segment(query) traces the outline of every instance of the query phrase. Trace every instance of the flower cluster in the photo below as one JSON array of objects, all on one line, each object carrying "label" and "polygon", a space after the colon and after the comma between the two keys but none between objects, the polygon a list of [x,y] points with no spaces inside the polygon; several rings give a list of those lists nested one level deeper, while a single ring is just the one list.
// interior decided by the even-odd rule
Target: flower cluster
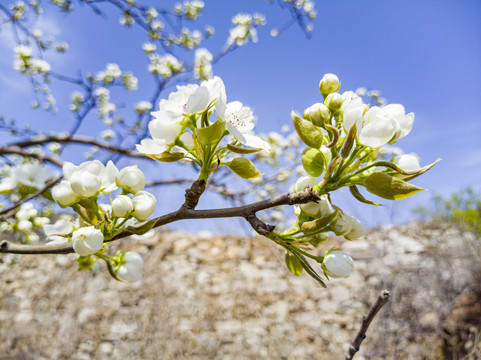
[{"label": "flower cluster", "polygon": [[4,222],[0,222],[0,232],[4,234],[9,233],[13,234],[17,241],[24,243],[30,243],[39,241],[39,236],[35,230],[35,229],[39,229],[50,222],[49,218],[42,215],[39,211],[35,209],[31,203],[24,203],[19,208],[14,217]]},{"label": "flower cluster", "polygon": [[[44,230],[54,245],[71,240],[75,252],[81,257],[87,257],[93,255],[107,262],[108,266],[115,268],[120,278],[129,281],[133,281],[139,278],[138,274],[130,277],[126,273],[132,273],[128,266],[121,268],[124,262],[122,253],[113,258],[105,255],[104,244],[132,224],[133,219],[140,221],[145,221],[151,216],[155,209],[156,199],[151,193],[144,191],[145,177],[141,170],[135,165],[126,167],[120,170],[110,161],[105,166],[98,160],[84,162],[78,166],[66,161],[63,166],[64,179],[52,189],[52,198],[62,207],[71,207],[80,217],[81,222],[77,225],[67,224],[63,221],[59,221],[53,225],[45,225]],[[119,188],[123,191],[114,197],[110,197],[110,204],[99,204],[98,199],[103,194],[111,194]],[[92,261],[87,261],[80,258],[79,261],[87,267],[92,265]],[[145,226],[143,233],[148,232],[152,226]]]},{"label": "flower cluster", "polygon": [[184,1],[182,5],[181,3],[175,5],[174,10],[178,15],[187,17],[188,19],[192,20],[196,20],[201,14],[204,7],[204,3],[203,1],[195,0],[192,0],[188,1]]},{"label": "flower cluster", "polygon": [[170,54],[168,54],[161,56],[155,53],[150,53],[149,56],[150,63],[148,67],[148,71],[153,74],[161,76],[165,79],[169,78],[183,70],[183,63],[174,56]]},{"label": "flower cluster", "polygon": [[[238,157],[228,161],[221,162],[223,158],[230,153],[246,154],[263,150],[269,151],[269,144],[258,137],[252,134],[255,120],[252,110],[238,101],[227,103],[227,99],[224,84],[218,76],[197,85],[178,86],[177,91],[170,94],[168,98],[160,101],[159,110],[151,114],[155,117],[148,125],[152,139],[144,139],[137,146],[138,151],[156,160],[170,162],[182,159],[196,162],[202,169],[201,178],[207,178],[211,172],[218,168],[219,164],[224,165],[238,175],[245,178],[253,178],[259,176],[259,172],[248,159]],[[221,145],[221,141],[228,134],[233,135],[226,147]],[[212,124],[209,119],[215,111],[217,120]],[[244,148],[238,145],[245,145],[251,149]]]},{"label": "flower cluster", "polygon": [[50,72],[51,68],[49,63],[43,59],[32,56],[32,47],[24,45],[19,45],[14,48],[15,55],[14,66],[15,70],[20,72],[25,75],[27,74],[34,75],[39,74],[46,75]]},{"label": "flower cluster", "polygon": [[294,186],[294,192],[313,191],[317,194],[318,200],[295,206],[296,224],[279,236],[288,252],[285,263],[295,275],[304,269],[322,283],[315,272],[305,260],[305,256],[310,257],[319,262],[326,277],[344,277],[349,276],[353,267],[353,261],[348,255],[339,251],[329,250],[322,256],[314,256],[307,253],[296,245],[316,247],[328,238],[329,231],[350,241],[357,239],[365,235],[365,225],[353,217],[348,215],[332,203],[330,193],[342,187],[349,187],[352,195],[361,202],[372,205],[378,205],[373,201],[365,198],[357,187],[361,186],[371,193],[385,199],[399,200],[423,190],[407,182],[427,171],[434,163],[421,169],[416,155],[399,154],[386,160],[385,155],[393,152],[391,145],[411,131],[414,120],[414,113],[406,114],[403,106],[399,104],[391,104],[383,106],[370,106],[363,102],[362,97],[351,91],[339,93],[341,84],[337,76],[332,74],[326,74],[319,83],[319,90],[325,101],[313,104],[304,111],[302,117],[293,112],[292,117],[294,126],[300,138],[308,147],[303,151],[301,159],[304,171],[308,174],[298,179]]},{"label": "flower cluster", "polygon": [[261,14],[255,13],[253,15],[245,13],[239,13],[232,18],[232,23],[236,26],[231,29],[227,42],[228,45],[236,44],[238,46],[242,46],[248,43],[249,40],[253,42],[258,42],[256,26],[265,25],[266,21],[265,16]]},{"label": "flower cluster", "polygon": [[208,50],[204,48],[200,48],[195,51],[194,66],[194,77],[198,80],[207,80],[213,77],[212,65],[211,63],[213,59],[212,54]]}]

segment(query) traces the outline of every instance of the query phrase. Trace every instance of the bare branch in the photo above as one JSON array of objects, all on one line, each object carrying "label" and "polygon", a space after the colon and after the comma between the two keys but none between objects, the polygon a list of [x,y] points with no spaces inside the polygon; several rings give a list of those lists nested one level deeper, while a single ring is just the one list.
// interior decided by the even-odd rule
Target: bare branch
[{"label": "bare branch", "polygon": [[46,191],[59,182],[62,178],[63,177],[58,177],[54,179],[53,179],[47,183],[44,187],[33,193],[21,200],[17,202],[13,205],[12,206],[1,211],[0,210],[0,214],[4,217],[8,217],[12,215],[14,211],[24,203],[40,195],[44,192]]},{"label": "bare branch", "polygon": [[13,154],[20,155],[26,157],[34,158],[40,161],[44,162],[48,162],[53,164],[59,167],[62,167],[63,163],[61,160],[56,158],[38,154],[30,152],[20,147],[16,146],[5,146],[0,148],[0,155]]},{"label": "bare branch", "polygon": [[376,303],[370,309],[368,314],[363,316],[362,324],[360,329],[356,337],[350,346],[348,354],[345,359],[348,360],[352,360],[355,353],[359,351],[361,343],[366,337],[366,333],[369,326],[372,321],[381,308],[388,302],[390,295],[389,291],[383,290],[377,299]]},{"label": "bare branch", "polygon": [[21,148],[53,142],[64,143],[75,143],[86,144],[96,146],[113,152],[132,157],[136,157],[151,160],[150,158],[144,155],[129,149],[124,149],[110,144],[106,142],[99,141],[93,138],[75,135],[51,135],[47,136],[43,136],[32,139],[11,144],[5,147],[17,147]]}]

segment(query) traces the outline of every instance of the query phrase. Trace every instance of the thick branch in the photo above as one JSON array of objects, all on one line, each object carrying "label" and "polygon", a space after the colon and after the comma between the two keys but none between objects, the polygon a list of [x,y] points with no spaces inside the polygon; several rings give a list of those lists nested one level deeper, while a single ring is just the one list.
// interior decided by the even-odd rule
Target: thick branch
[{"label": "thick branch", "polygon": [[[244,217],[259,234],[264,235],[273,230],[268,231],[270,226],[261,222],[254,216],[257,212],[263,210],[282,205],[290,205],[306,203],[319,200],[319,196],[311,189],[307,189],[297,193],[288,193],[266,200],[243,206],[228,208],[201,210],[197,210],[188,207],[194,205],[195,195],[196,197],[203,185],[194,183],[191,188],[186,191],[186,201],[179,210],[159,217],[155,221],[154,228],[162,226],[176,221],[190,219],[226,218],[235,217]],[[41,246],[19,245],[13,244],[5,240],[0,242],[0,253],[37,254],[62,254],[75,252],[74,251],[71,243],[52,246],[48,245]],[[125,230],[116,236],[108,240],[108,242],[131,236],[132,232]],[[146,223],[139,223],[136,227],[140,227]]]},{"label": "thick branch", "polygon": [[363,316],[362,324],[360,329],[356,337],[350,346],[349,349],[348,355],[346,356],[346,360],[352,360],[355,353],[359,351],[361,343],[366,337],[366,333],[369,326],[372,321],[380,309],[388,302],[390,295],[389,291],[383,290],[379,296],[375,304],[371,308],[368,314]]}]

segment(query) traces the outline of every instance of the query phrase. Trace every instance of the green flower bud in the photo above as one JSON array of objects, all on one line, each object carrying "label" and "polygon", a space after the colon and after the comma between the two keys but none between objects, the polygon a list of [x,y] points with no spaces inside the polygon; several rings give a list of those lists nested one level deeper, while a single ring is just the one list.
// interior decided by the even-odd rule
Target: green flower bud
[{"label": "green flower bud", "polygon": [[325,98],[330,94],[338,91],[339,90],[341,85],[337,76],[329,73],[324,75],[320,82],[319,86],[319,90],[320,92],[323,96]]},{"label": "green flower bud", "polygon": [[338,110],[340,110],[342,103],[343,100],[341,94],[337,93],[330,93],[325,99],[325,104],[331,112],[331,113],[335,114]]},{"label": "green flower bud", "polygon": [[386,199],[393,200],[400,200],[408,197],[425,189],[423,189],[415,186],[404,181],[399,178],[381,172],[377,172],[369,175],[365,180],[363,184],[369,192]]},{"label": "green flower bud", "polygon": [[316,103],[305,109],[303,114],[304,118],[312,122],[314,125],[319,126],[323,126],[324,123],[329,120],[331,115],[328,108],[322,103]]},{"label": "green flower bud", "polygon": [[292,113],[292,118],[295,129],[302,141],[307,145],[313,148],[319,149],[321,147],[323,140],[323,136],[321,131],[318,127],[314,125],[309,121],[303,119],[293,112]]}]

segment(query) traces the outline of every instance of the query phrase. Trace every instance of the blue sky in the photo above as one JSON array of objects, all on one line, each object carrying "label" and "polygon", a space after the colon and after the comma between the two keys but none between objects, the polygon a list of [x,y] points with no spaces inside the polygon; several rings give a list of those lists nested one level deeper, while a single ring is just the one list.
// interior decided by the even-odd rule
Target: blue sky
[{"label": "blue sky", "polygon": [[[314,30],[310,40],[295,26],[277,38],[270,37],[269,30],[288,21],[288,13],[260,0],[228,1],[206,1],[206,8],[198,24],[213,24],[217,30],[215,36],[204,44],[213,52],[220,49],[226,39],[231,17],[241,11],[249,12],[258,11],[267,15],[267,27],[259,29],[259,43],[247,45],[227,56],[214,67],[215,74],[221,76],[226,84],[228,99],[241,101],[254,109],[258,117],[257,132],[279,131],[282,124],[290,124],[290,109],[299,111],[322,99],[316,88],[323,73],[336,73],[342,81],[342,90],[354,90],[360,86],[379,90],[389,103],[400,103],[417,116],[410,135],[397,143],[405,152],[418,154],[423,165],[432,162],[439,156],[444,159],[430,171],[413,182],[417,185],[431,190],[393,205],[386,201],[383,209],[356,208],[352,213],[372,223],[401,222],[408,218],[409,208],[428,201],[433,192],[447,194],[469,184],[480,190],[481,172],[481,2],[477,0],[336,0],[316,1],[317,17],[314,21]],[[139,45],[146,39],[138,32],[122,28],[118,23],[118,15],[107,11],[107,18],[94,17],[84,5],[70,15],[47,10],[44,21],[36,26],[70,44],[68,53],[52,60],[54,66],[73,75],[78,67],[95,72],[103,69],[107,62],[116,62],[125,70],[141,69],[136,74],[139,78],[141,90],[120,97],[134,103],[145,98],[152,85],[144,71],[147,61]],[[0,60],[0,113],[43,129],[68,130],[73,119],[62,107],[56,117],[41,112],[28,110],[31,99],[26,79],[10,70],[14,53],[7,52]],[[69,98],[70,88],[53,85],[60,105]],[[90,134],[103,127],[93,118],[80,130],[81,134]],[[0,46],[2,51],[8,51],[12,41],[8,31],[1,31]],[[167,173],[174,176],[178,168],[172,167]]]}]

